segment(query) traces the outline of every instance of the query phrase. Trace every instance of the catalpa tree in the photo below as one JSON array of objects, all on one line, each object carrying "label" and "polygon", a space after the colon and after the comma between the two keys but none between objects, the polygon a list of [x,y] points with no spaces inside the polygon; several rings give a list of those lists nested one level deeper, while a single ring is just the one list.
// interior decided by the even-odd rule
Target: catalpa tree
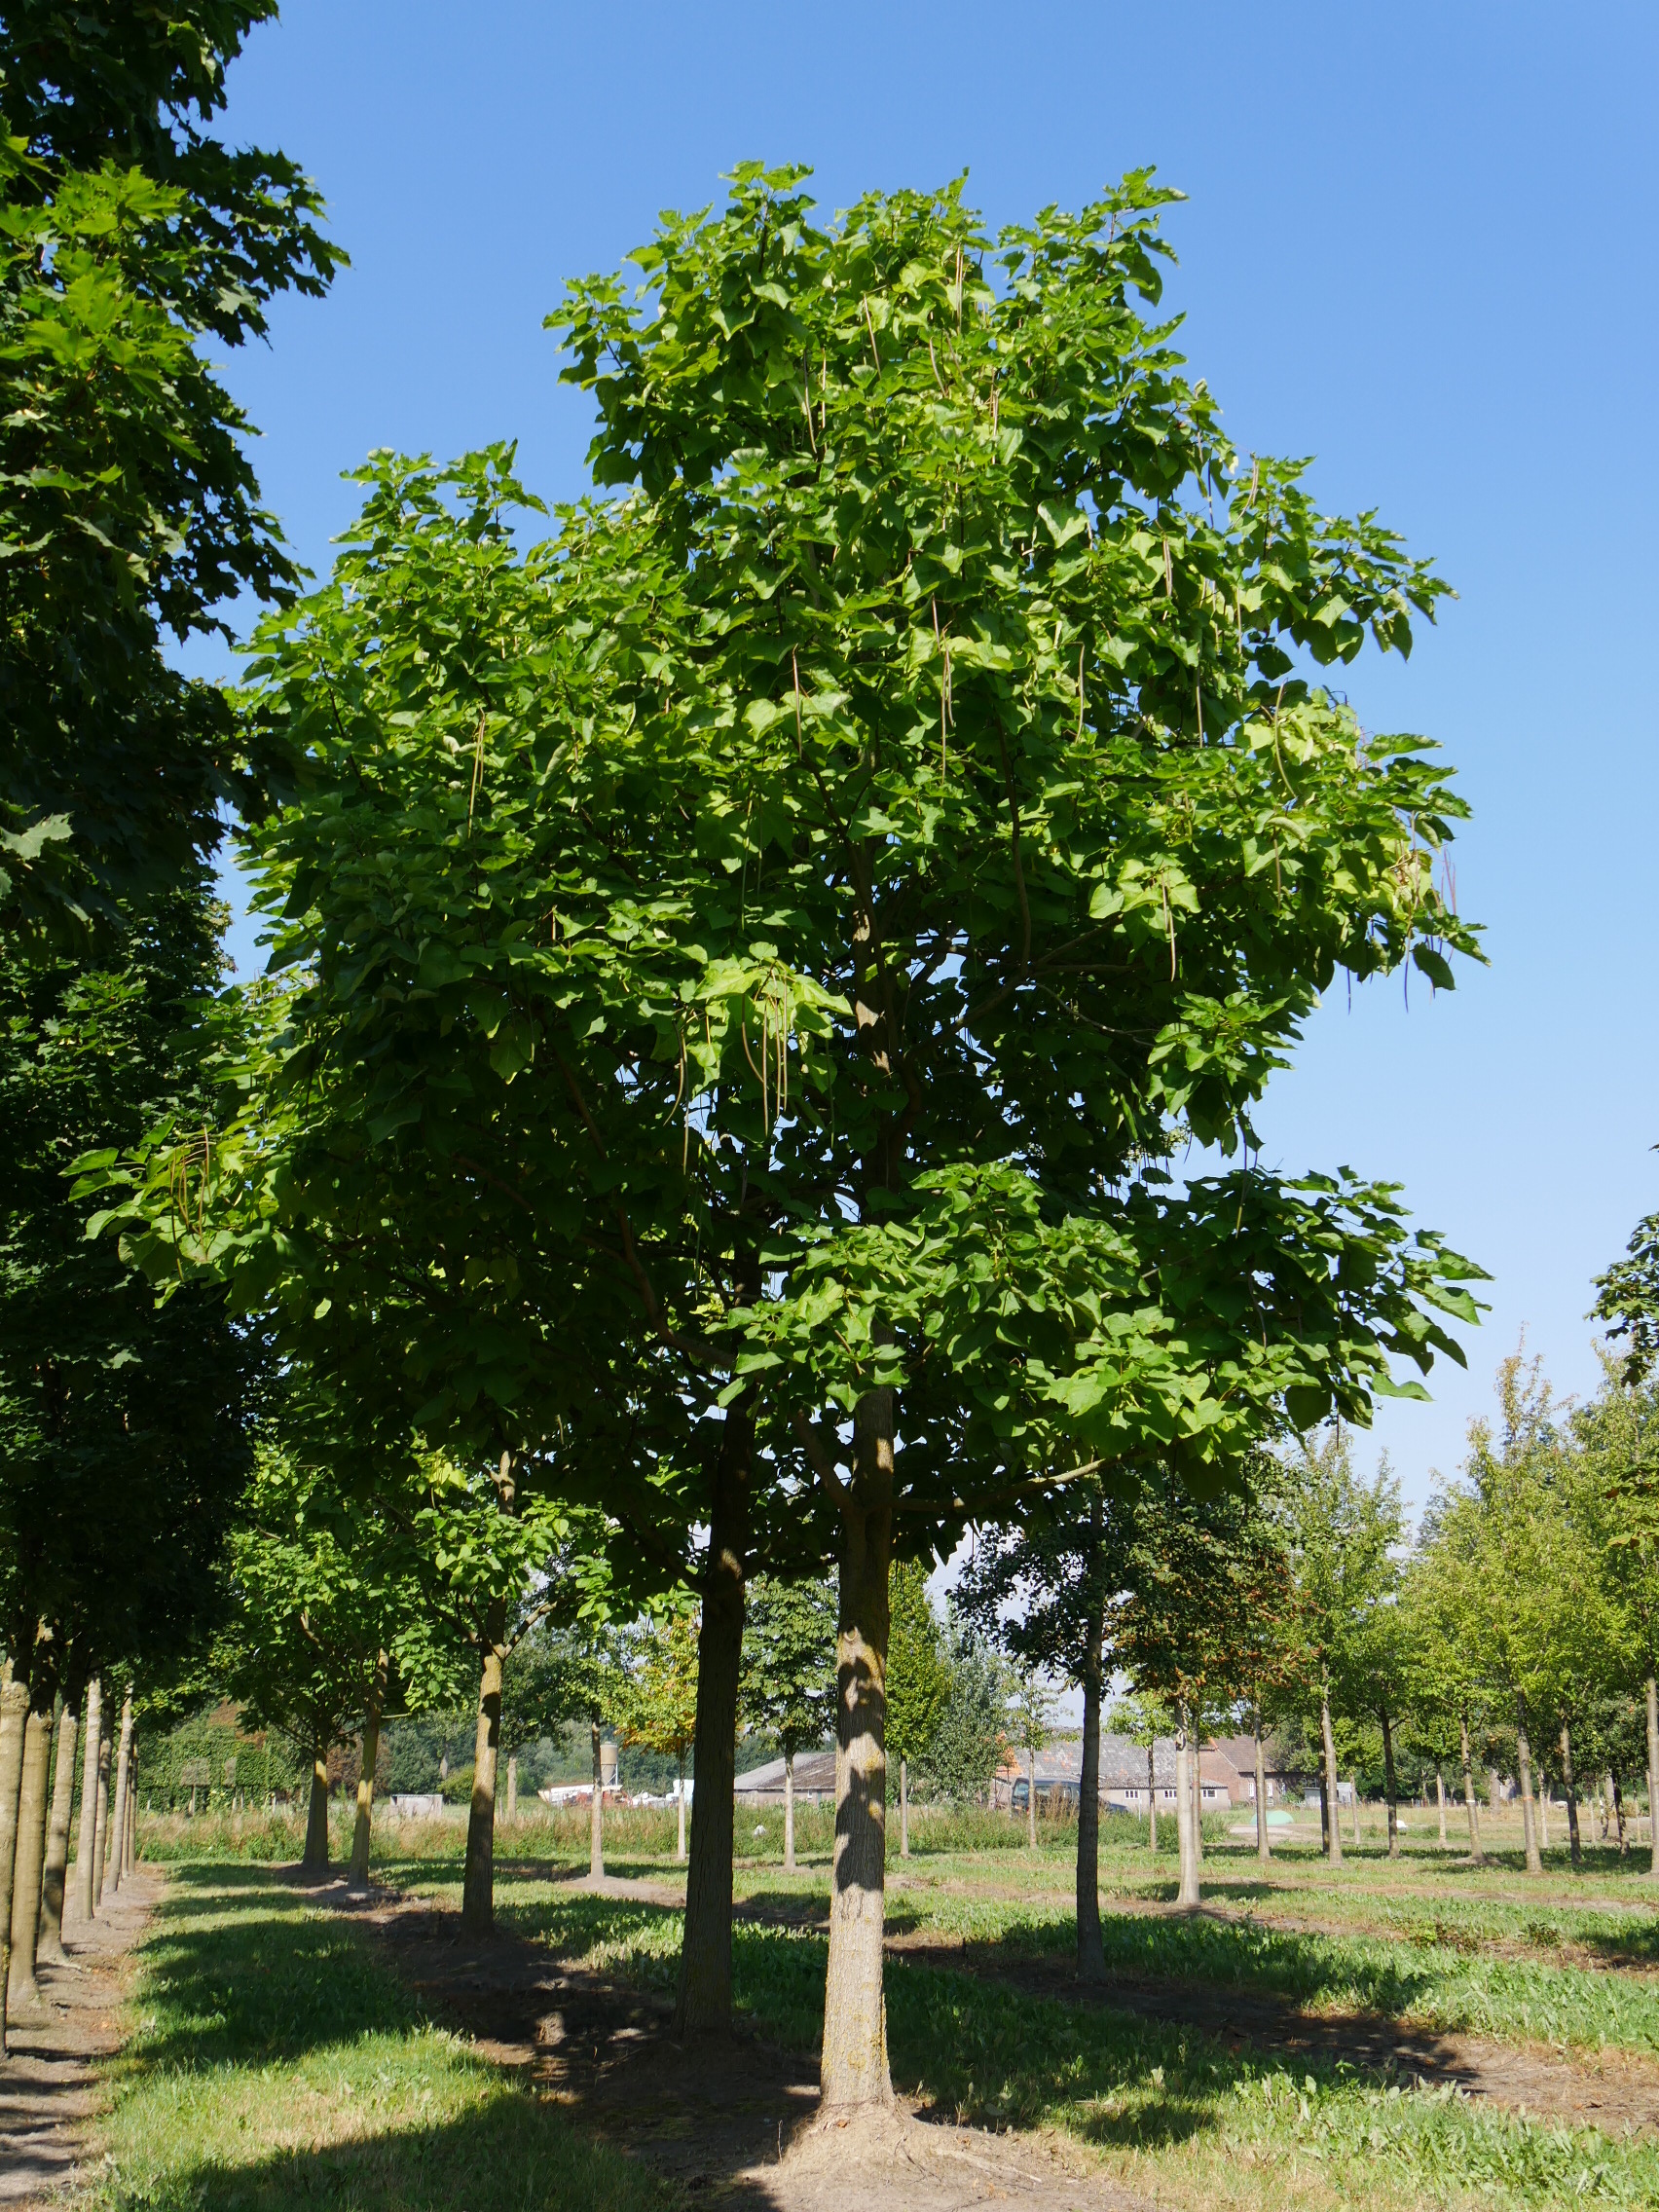
[{"label": "catalpa tree", "polygon": [[742,170],[722,212],[670,222],[643,255],[644,300],[610,277],[573,285],[555,321],[600,412],[594,475],[626,496],[573,511],[524,560],[502,519],[526,498],[501,452],[442,471],[384,459],[335,581],[263,631],[245,712],[293,767],[291,798],[252,841],[262,899],[302,979],[239,1128],[206,1158],[196,1222],[167,1198],[168,1150],[152,1151],[129,1217],[165,1266],[212,1261],[282,1306],[290,1343],[403,1419],[483,1454],[498,1436],[666,1548],[707,1525],[682,2022],[718,2025],[729,2012],[730,1760],[746,1573],[839,1562],[838,1815],[824,2084],[831,2103],[888,2094],[880,1985],[887,1578],[894,1548],[915,1556],[1091,1468],[1159,1459],[1214,1482],[1282,1415],[1364,1419],[1394,1355],[1456,1350],[1435,1310],[1473,1317],[1460,1261],[1406,1229],[1385,1188],[1286,1186],[1251,1168],[1177,1193],[1159,1164],[1186,1141],[1249,1146],[1249,1109],[1339,967],[1363,978],[1412,960],[1438,985],[1474,939],[1434,888],[1434,861],[1462,809],[1423,746],[1370,736],[1310,671],[1409,638],[1445,587],[1374,520],[1320,517],[1290,464],[1239,461],[1158,322],[1162,192],[1140,175],[1092,207],[990,237],[959,194],[875,196],[820,228],[796,171]]}]

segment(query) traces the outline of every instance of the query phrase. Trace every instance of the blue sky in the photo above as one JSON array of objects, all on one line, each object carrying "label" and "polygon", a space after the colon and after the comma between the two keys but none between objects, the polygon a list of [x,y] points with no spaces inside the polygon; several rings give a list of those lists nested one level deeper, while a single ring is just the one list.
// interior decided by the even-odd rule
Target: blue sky
[{"label": "blue sky", "polygon": [[1653,438],[1659,11],[1637,6],[1040,6],[664,7],[288,0],[280,24],[259,30],[231,75],[230,135],[285,147],[316,176],[352,263],[326,303],[279,307],[270,346],[235,358],[230,380],[264,433],[255,456],[266,495],[303,559],[319,571],[354,501],[339,475],[377,445],[448,454],[514,435],[526,478],[550,499],[581,491],[588,419],[539,324],[567,275],[616,266],[665,207],[703,204],[739,159],[810,162],[827,208],[873,186],[931,185],[969,167],[971,197],[994,223],[1082,201],[1127,167],[1150,163],[1190,197],[1167,226],[1181,260],[1166,296],[1241,448],[1317,457],[1311,485],[1327,508],[1377,507],[1459,591],[1407,665],[1360,660],[1346,682],[1366,722],[1439,740],[1476,812],[1457,849],[1459,904],[1487,927],[1491,966],[1440,1000],[1394,983],[1333,996],[1259,1116],[1269,1164],[1354,1168],[1402,1181],[1417,1214],[1493,1271],[1492,1316],[1469,1340],[1470,1374],[1437,1368],[1433,1405],[1386,1407],[1377,1428],[1413,1500],[1460,1457],[1466,1420],[1490,1406],[1493,1368],[1523,1332],[1564,1391],[1595,1386],[1589,1282],[1659,1197],[1654,980],[1655,869]]}]

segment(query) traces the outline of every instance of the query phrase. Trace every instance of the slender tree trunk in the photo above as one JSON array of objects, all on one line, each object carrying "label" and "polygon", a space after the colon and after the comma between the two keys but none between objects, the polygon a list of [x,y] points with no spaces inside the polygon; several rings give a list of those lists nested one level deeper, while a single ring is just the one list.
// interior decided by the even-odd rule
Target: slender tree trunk
[{"label": "slender tree trunk", "polygon": [[1343,1864],[1343,1849],[1340,1831],[1340,1802],[1334,1739],[1327,1687],[1321,1687],[1321,1728],[1329,1805],[1327,1828],[1327,1850],[1330,1863],[1334,1866]]},{"label": "slender tree trunk", "polygon": [[1357,1853],[1361,1843],[1360,1807],[1360,1795],[1356,1769],[1350,1780],[1352,1814],[1353,1839],[1354,1847]]},{"label": "slender tree trunk", "polygon": [[1156,1794],[1156,1738],[1148,1747],[1149,1853],[1155,1857],[1158,1851]]},{"label": "slender tree trunk", "polygon": [[1330,1827],[1331,1822],[1329,1785],[1328,1777],[1322,1762],[1319,1777],[1319,1790],[1321,1825],[1321,1852],[1328,1854],[1330,1846]]},{"label": "slender tree trunk", "polygon": [[603,1737],[601,1720],[595,1716],[591,1721],[590,1847],[589,1880],[597,1885],[605,1880],[603,1803]]},{"label": "slender tree trunk", "polygon": [[1608,1796],[1616,1823],[1617,1841],[1620,1857],[1628,1855],[1629,1846],[1621,1786],[1616,1772],[1610,1771],[1607,1776]]},{"label": "slender tree trunk", "polygon": [[1440,1846],[1443,1850],[1449,1847],[1446,1808],[1446,1793],[1442,1767],[1437,1762],[1436,1777]]},{"label": "slender tree trunk", "polygon": [[97,1751],[95,1808],[95,1825],[93,1837],[92,1891],[94,1911],[101,1907],[107,1855],[110,1772],[112,1746],[107,1724],[100,1736]]},{"label": "slender tree trunk", "polygon": [[1196,1865],[1201,1868],[1203,1862],[1202,1826],[1201,1746],[1198,1728],[1195,1725],[1190,1752],[1190,1778],[1192,1792],[1192,1847]]},{"label": "slender tree trunk", "polygon": [[1659,1679],[1650,1674],[1645,1680],[1645,1698],[1650,1860],[1650,1872],[1659,1877]]},{"label": "slender tree trunk", "polygon": [[1538,1818],[1540,1851],[1547,1853],[1550,1848],[1548,1816],[1550,1799],[1547,1776],[1540,1761],[1537,1775],[1536,1799]]},{"label": "slender tree trunk", "polygon": [[1035,1849],[1037,1842],[1035,1751],[1028,1748],[1027,1753],[1028,1763],[1028,1848]]},{"label": "slender tree trunk", "polygon": [[909,1842],[907,1813],[907,1758],[901,1756],[900,1763],[901,1857],[907,1859],[909,1855]]},{"label": "slender tree trunk", "polygon": [[753,1399],[744,1398],[728,1408],[716,1460],[698,1645],[692,1801],[681,1972],[674,2031],[677,2039],[729,2035],[732,2009],[732,1904],[736,1724],[742,1654],[756,1417]]},{"label": "slender tree trunk", "polygon": [[1075,1880],[1076,1901],[1077,1970],[1080,1979],[1092,1983],[1105,1980],[1105,1968],[1098,1901],[1099,1853],[1099,1768],[1103,1673],[1104,1606],[1096,1605],[1088,1620],[1082,1677],[1083,1727]]},{"label": "slender tree trunk", "polygon": [[129,1686],[124,1694],[118,1750],[115,1799],[112,1820],[112,1890],[119,1891],[124,1860],[129,1768],[132,1733],[132,1699]]},{"label": "slender tree trunk", "polygon": [[1200,1879],[1194,1835],[1195,1812],[1192,1774],[1196,1759],[1188,1714],[1184,1707],[1180,1713],[1176,1746],[1177,1784],[1176,1795],[1179,1876],[1176,1904],[1178,1910],[1195,1911],[1200,1903]]},{"label": "slender tree trunk", "polygon": [[43,1712],[31,1708],[26,1720],[18,1809],[10,1933],[11,1939],[7,2004],[12,2012],[37,2009],[41,2000],[35,1975],[50,1792],[49,1784],[54,1718],[50,1703]]},{"label": "slender tree trunk", "polygon": [[1386,1798],[1387,1855],[1391,1860],[1400,1857],[1397,1813],[1397,1786],[1390,1718],[1385,1709],[1381,1714]]},{"label": "slender tree trunk", "polygon": [[1537,1836],[1531,1776],[1530,1751],[1525,1725],[1517,1720],[1517,1743],[1522,1801],[1525,1858],[1527,1871],[1531,1874],[1542,1874],[1542,1862]]},{"label": "slender tree trunk", "polygon": [[1574,1784],[1569,1728],[1564,1721],[1561,1732],[1560,1743],[1563,1764],[1564,1790],[1567,1802],[1570,1862],[1575,1869],[1581,1866],[1582,1859],[1578,1802]]},{"label": "slender tree trunk", "polygon": [[[676,1858],[678,1862],[684,1863],[686,1855],[685,1792],[684,1788],[684,1758],[682,1752],[678,1759],[677,1834]],[[786,1863],[793,1866],[793,1803],[786,1802]]]},{"label": "slender tree trunk", "polygon": [[794,1753],[792,1748],[785,1753],[785,1805],[784,1870],[792,1873],[795,1871],[794,1812],[794,1791],[793,1781]]},{"label": "slender tree trunk", "polygon": [[327,1875],[329,1863],[327,1744],[319,1739],[314,1742],[306,1835],[300,1870],[314,1879]]},{"label": "slender tree trunk", "polygon": [[1476,1864],[1484,1862],[1479,1826],[1477,1806],[1473,1786],[1470,1739],[1466,1716],[1460,1714],[1460,1740],[1464,1791],[1470,1838],[1470,1854]]},{"label": "slender tree trunk", "polygon": [[382,1714],[388,1677],[389,1654],[381,1651],[370,1682],[366,1699],[352,1847],[348,1885],[356,1892],[368,1890],[371,1859],[373,1806]]},{"label": "slender tree trunk", "polygon": [[831,1881],[830,1927],[821,2073],[824,2109],[891,2103],[883,1979],[886,1758],[885,1744],[885,1676],[889,1642],[895,1413],[892,1388],[868,1392],[855,1408],[854,1476],[842,1502],[843,1538],[837,1641],[836,1821]]},{"label": "slender tree trunk", "polygon": [[1501,1780],[1495,1767],[1490,1767],[1489,1772],[1489,1802],[1495,1817],[1503,1801]]},{"label": "slender tree trunk", "polygon": [[136,1745],[135,1741],[129,1789],[127,1836],[127,1870],[129,1875],[136,1865],[136,1820],[137,1816]]},{"label": "slender tree trunk", "polygon": [[1256,1724],[1254,1741],[1257,1845],[1258,1858],[1265,1862],[1271,1859],[1271,1833],[1269,1825],[1264,1745],[1261,1732],[1261,1714],[1258,1706],[1255,1717]]},{"label": "slender tree trunk", "polygon": [[506,1817],[511,1821],[516,1821],[518,1812],[518,1758],[515,1753],[508,1757],[507,1773]]},{"label": "slender tree trunk", "polygon": [[72,1679],[66,1690],[59,1719],[42,1891],[41,1921],[38,1941],[38,1956],[54,1962],[63,1961],[62,1928],[74,1781],[80,1685]]},{"label": "slender tree trunk", "polygon": [[24,1744],[29,1706],[28,1682],[15,1678],[12,1661],[7,1661],[0,1675],[0,2058],[7,2054],[6,2021],[12,1959],[11,1931]]},{"label": "slender tree trunk", "polygon": [[461,1908],[461,1928],[475,1937],[493,1933],[493,1891],[497,1774],[499,1745],[506,1631],[506,1598],[495,1597],[486,1607],[480,1646],[480,1681],[475,1720],[473,1780],[470,1797]]},{"label": "slender tree trunk", "polygon": [[76,1912],[83,1925],[91,1922],[94,1908],[94,1862],[96,1807],[96,1774],[102,1724],[101,1682],[94,1675],[88,1683],[83,1734],[81,1813],[75,1872]]}]

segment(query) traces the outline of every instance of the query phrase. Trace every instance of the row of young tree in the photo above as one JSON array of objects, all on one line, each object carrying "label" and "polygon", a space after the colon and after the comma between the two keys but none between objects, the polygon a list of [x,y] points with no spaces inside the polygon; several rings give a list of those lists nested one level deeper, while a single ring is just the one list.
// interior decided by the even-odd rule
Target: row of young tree
[{"label": "row of young tree", "polygon": [[[3,864],[5,1160],[0,1593],[9,1682],[37,1717],[120,1668],[165,1698],[216,1665],[248,1711],[311,1735],[472,1683],[477,1720],[462,1917],[490,1928],[496,1780],[515,1658],[546,1646],[560,1710],[581,1712],[624,1624],[696,1610],[695,1775],[679,2013],[682,2033],[729,2026],[734,1763],[750,1586],[836,1583],[836,1818],[823,2079],[831,2107],[889,2095],[881,1972],[893,1565],[947,1556],[975,1525],[1083,1560],[1121,1511],[1169,1559],[1188,1525],[1238,1512],[1265,1445],[1334,1417],[1350,1423],[1446,1352],[1478,1271],[1408,1222],[1392,1186],[1267,1171],[1250,1114],[1332,979],[1415,970],[1437,989],[1477,943],[1439,868],[1462,807],[1426,743],[1372,734],[1319,672],[1409,644],[1447,587],[1374,518],[1321,515],[1296,464],[1237,452],[1161,317],[1165,189],[1139,172],[1082,210],[991,231],[954,186],[869,196],[824,225],[796,169],[739,168],[723,207],[663,220],[638,270],[574,281],[549,319],[595,419],[591,494],[526,548],[513,526],[543,511],[503,444],[449,465],[378,454],[331,578],[304,593],[247,466],[244,423],[203,350],[261,335],[273,297],[324,291],[340,257],[294,165],[213,137],[225,67],[271,0],[171,0],[163,11],[28,0],[0,24],[4,155]],[[263,984],[225,990],[208,871],[229,807],[274,954]],[[1174,1585],[1124,1630],[1201,1722],[1212,1627],[1175,1634]],[[238,690],[180,675],[163,641],[215,629],[237,593],[268,605]],[[1248,1541],[1203,1619],[1270,1618]],[[1196,1140],[1233,1164],[1182,1182],[1169,1165]],[[227,1604],[269,1630],[223,1641]]]}]

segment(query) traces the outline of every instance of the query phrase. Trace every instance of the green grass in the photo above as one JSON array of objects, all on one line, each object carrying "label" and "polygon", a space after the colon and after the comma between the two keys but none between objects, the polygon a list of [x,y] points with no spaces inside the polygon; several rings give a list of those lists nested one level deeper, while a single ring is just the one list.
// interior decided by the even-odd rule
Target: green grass
[{"label": "green grass", "polygon": [[365,1938],[264,1871],[220,1864],[179,1868],[140,1954],[133,2036],[112,2073],[113,2107],[100,2131],[87,2205],[115,2212],[282,2212],[299,2203],[330,2212],[655,2212],[672,2200],[641,2167],[592,2146],[564,2119],[431,2021],[374,1957]]}]

